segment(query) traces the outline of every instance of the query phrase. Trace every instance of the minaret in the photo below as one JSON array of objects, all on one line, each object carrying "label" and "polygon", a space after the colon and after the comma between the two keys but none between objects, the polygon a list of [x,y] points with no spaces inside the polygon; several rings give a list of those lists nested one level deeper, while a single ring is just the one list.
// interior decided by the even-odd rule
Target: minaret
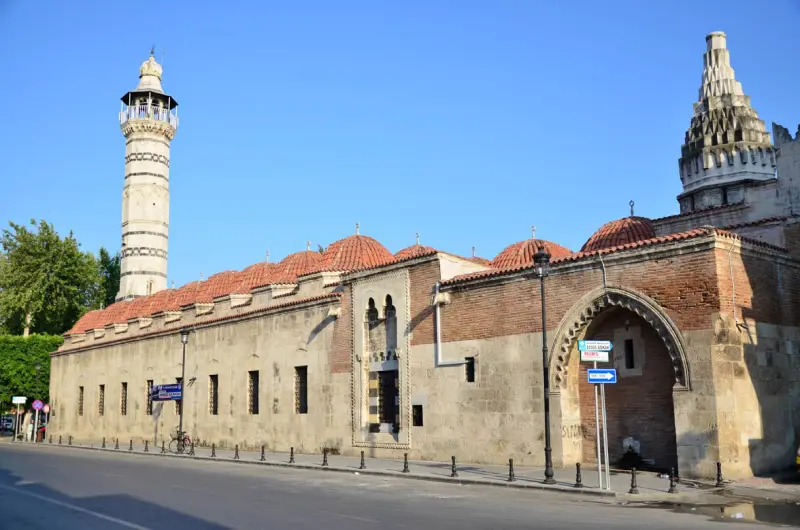
[{"label": "minaret", "polygon": [[726,35],[722,32],[713,32],[706,37],[707,49],[704,55],[704,67],[698,100],[694,105],[694,113],[682,147],[679,168],[684,192],[678,196],[681,213],[701,210],[715,206],[740,203],[744,200],[745,187],[754,181],[763,181],[775,178],[775,152],[765,125],[751,105],[749,96],[744,94],[741,83],[736,80],[726,45]]},{"label": "minaret", "polygon": [[156,61],[151,50],[151,56],[140,67],[138,87],[123,96],[120,117],[121,130],[126,140],[124,185],[122,199],[122,239],[120,289],[116,300],[126,300],[153,293],[167,288],[167,261],[169,218],[169,185],[170,145],[178,125],[177,102],[163,91],[161,84],[162,68]]}]

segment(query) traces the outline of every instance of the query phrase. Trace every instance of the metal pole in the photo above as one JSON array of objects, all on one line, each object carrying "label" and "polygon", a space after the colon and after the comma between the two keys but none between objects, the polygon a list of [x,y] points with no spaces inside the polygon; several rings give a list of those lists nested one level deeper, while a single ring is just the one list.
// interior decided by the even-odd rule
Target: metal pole
[{"label": "metal pole", "polygon": [[39,415],[39,410],[36,410],[35,417],[33,433],[33,440],[31,440],[35,443],[38,436]]},{"label": "metal pole", "polygon": [[15,420],[15,425],[14,440],[15,442],[19,434],[20,422],[20,405],[21,404],[17,403],[17,414]]},{"label": "metal pole", "polygon": [[184,409],[184,397],[185,375],[186,346],[186,342],[182,342],[182,366],[181,389],[181,400],[179,420],[179,436],[182,436],[182,432]]},{"label": "metal pole", "polygon": [[541,293],[542,315],[542,339],[543,343],[542,348],[543,378],[544,398],[545,450],[545,484],[555,484],[552,459],[550,417],[550,396],[549,367],[547,339],[546,326],[547,328],[546,317],[545,286],[544,273],[540,277]]},{"label": "metal pole", "polygon": [[[599,408],[598,385],[594,384],[595,411],[596,429],[596,446],[597,456],[599,489],[603,488],[603,464],[601,456],[602,442],[600,434],[600,421]],[[594,368],[597,369],[597,362],[594,362]]]},{"label": "metal pole", "polygon": [[607,421],[607,417],[605,393],[605,384],[601,384],[600,388],[602,404],[603,426],[603,431],[604,453],[606,465],[605,469],[606,479],[606,489],[611,491],[610,484],[609,453],[608,450]]}]

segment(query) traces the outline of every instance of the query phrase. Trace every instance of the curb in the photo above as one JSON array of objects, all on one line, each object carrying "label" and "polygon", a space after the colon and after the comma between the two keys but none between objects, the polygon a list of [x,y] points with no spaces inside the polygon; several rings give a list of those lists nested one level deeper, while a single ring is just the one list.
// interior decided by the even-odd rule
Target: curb
[{"label": "curb", "polygon": [[[568,486],[551,486],[535,483],[505,482],[494,482],[478,479],[450,478],[452,477],[421,475],[410,473],[367,469],[363,470],[343,467],[302,464],[293,464],[281,462],[268,462],[241,460],[236,460],[229,458],[164,454],[157,452],[130,451],[126,449],[109,449],[72,445],[42,444],[44,443],[30,444],[26,443],[25,446],[42,446],[55,448],[88,450],[118,454],[125,454],[146,457],[161,457],[200,461],[205,461],[296,469],[354,474],[400,478],[461,485],[503,487],[524,490],[546,491],[558,493],[566,493],[586,496],[614,498],[618,495],[613,491],[585,488],[575,488]],[[160,452],[160,447],[155,449]]]}]

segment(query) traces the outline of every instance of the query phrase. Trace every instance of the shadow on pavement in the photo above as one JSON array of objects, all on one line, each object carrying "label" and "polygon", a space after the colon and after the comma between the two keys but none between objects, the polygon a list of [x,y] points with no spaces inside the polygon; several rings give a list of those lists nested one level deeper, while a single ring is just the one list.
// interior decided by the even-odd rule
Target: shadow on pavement
[{"label": "shadow on pavement", "polygon": [[[32,505],[55,508],[60,516],[58,520],[46,521],[46,510],[36,513],[34,517],[52,528],[82,528],[80,521],[88,517],[96,520],[98,528],[103,527],[113,528],[118,526],[110,521],[88,514],[81,515],[63,504],[59,507],[56,503],[48,502],[44,499],[77,507],[146,528],[157,528],[205,530],[224,530],[228,527],[210,522],[123,494],[86,497],[72,497],[38,483],[32,483],[3,467],[0,462],[0,485],[22,493],[13,493],[4,488],[0,492],[0,499],[28,506]],[[14,509],[10,504],[3,508],[4,518],[13,515]],[[71,525],[70,516],[75,516],[75,524]],[[5,528],[4,523],[0,523],[0,527]]]}]

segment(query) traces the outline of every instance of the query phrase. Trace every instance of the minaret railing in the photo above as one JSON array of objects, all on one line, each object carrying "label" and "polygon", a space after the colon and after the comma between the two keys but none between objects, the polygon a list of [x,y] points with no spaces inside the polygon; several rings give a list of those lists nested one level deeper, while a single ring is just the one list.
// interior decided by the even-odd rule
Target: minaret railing
[{"label": "minaret railing", "polygon": [[120,123],[123,124],[130,120],[151,120],[167,122],[177,129],[178,123],[178,117],[174,113],[163,107],[144,105],[133,105],[125,108],[120,112]]}]

